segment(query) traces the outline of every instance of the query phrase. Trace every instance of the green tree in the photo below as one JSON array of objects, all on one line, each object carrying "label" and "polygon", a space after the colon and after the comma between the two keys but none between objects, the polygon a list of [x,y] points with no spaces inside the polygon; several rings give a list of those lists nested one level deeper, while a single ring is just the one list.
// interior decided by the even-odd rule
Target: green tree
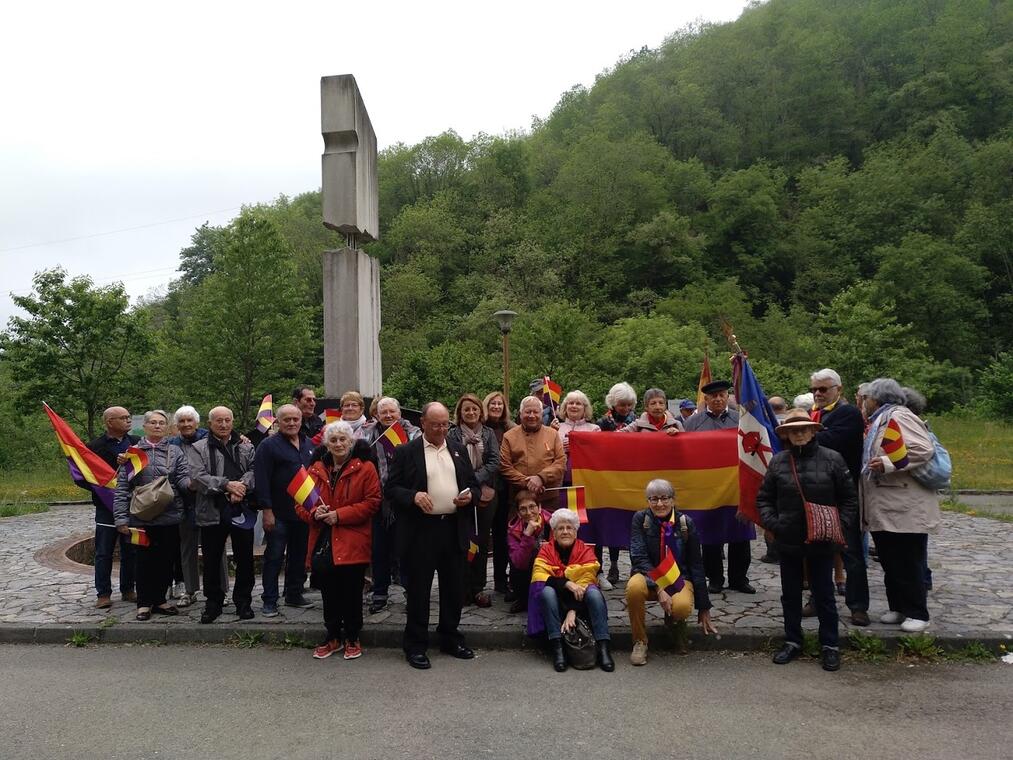
[{"label": "green tree", "polygon": [[96,288],[89,277],[80,276],[69,279],[62,267],[37,273],[33,279],[33,294],[26,296],[14,296],[14,303],[26,312],[28,316],[12,316],[0,343],[4,361],[10,366],[15,393],[23,403],[48,402],[59,414],[83,426],[89,437],[95,435],[103,408],[115,404],[130,405],[144,397],[151,379],[152,339],[145,314],[130,310],[128,297],[122,283]]}]

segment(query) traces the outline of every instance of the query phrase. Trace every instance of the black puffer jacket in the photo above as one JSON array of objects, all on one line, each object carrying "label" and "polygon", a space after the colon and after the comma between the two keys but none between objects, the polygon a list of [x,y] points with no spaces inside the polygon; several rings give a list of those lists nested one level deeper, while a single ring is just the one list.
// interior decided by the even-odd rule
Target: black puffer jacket
[{"label": "black puffer jacket", "polygon": [[773,533],[778,548],[789,553],[832,551],[836,548],[829,544],[805,544],[806,532],[806,520],[803,502],[793,476],[790,457],[795,459],[798,477],[807,500],[818,504],[837,505],[845,535],[856,523],[858,515],[858,499],[856,490],[845,461],[839,453],[821,446],[814,439],[802,447],[791,447],[776,454],[772,459],[757,497],[757,505],[764,527]]}]

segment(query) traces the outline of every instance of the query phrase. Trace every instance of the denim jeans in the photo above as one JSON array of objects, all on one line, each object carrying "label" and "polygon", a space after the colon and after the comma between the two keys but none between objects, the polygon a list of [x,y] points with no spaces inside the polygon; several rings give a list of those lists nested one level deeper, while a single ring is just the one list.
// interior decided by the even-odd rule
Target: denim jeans
[{"label": "denim jeans", "polygon": [[129,537],[118,532],[116,528],[96,525],[94,542],[95,552],[94,564],[95,570],[95,585],[97,596],[110,596],[112,592],[111,580],[113,553],[118,540],[120,548],[120,561],[119,590],[120,594],[135,591],[136,547],[129,542]]},{"label": "denim jeans", "polygon": [[308,525],[300,521],[292,521],[276,520],[274,529],[266,534],[266,547],[264,552],[262,573],[263,587],[262,601],[266,605],[276,605],[279,598],[278,580],[284,557],[285,563],[285,598],[291,600],[301,597],[306,578],[305,565],[308,537]]},{"label": "denim jeans", "polygon": [[847,607],[852,611],[862,611],[867,612],[869,607],[869,591],[867,571],[866,550],[861,529],[857,525],[845,536],[848,546],[841,552],[846,573],[845,600]]},{"label": "denim jeans", "polygon": [[[597,586],[590,586],[586,589],[583,601],[577,605],[578,614],[586,612],[596,641],[610,640],[606,602],[604,597]],[[561,638],[561,627],[563,615],[558,596],[554,588],[547,585],[542,589],[539,599],[545,623],[548,640],[555,640]]]}]

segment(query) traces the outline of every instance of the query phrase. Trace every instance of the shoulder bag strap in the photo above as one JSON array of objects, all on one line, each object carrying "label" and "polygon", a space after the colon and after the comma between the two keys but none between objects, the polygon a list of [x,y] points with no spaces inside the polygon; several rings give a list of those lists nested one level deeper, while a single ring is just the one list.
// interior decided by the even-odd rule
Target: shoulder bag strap
[{"label": "shoulder bag strap", "polygon": [[790,451],[788,454],[791,466],[792,474],[797,488],[803,502],[807,501],[800,483],[797,472],[795,461]]}]

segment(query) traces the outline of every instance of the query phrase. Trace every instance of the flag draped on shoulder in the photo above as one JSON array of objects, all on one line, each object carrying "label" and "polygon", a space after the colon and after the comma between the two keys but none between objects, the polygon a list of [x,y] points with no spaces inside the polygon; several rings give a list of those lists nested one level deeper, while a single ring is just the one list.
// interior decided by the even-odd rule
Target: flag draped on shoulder
[{"label": "flag draped on shoulder", "polygon": [[103,460],[83,443],[64,420],[55,413],[46,403],[43,404],[63,453],[66,456],[71,478],[80,485],[92,491],[108,509],[113,510],[113,501],[116,484],[116,472]]},{"label": "flag draped on shoulder", "polygon": [[262,433],[267,434],[275,422],[275,418],[273,410],[273,398],[271,394],[267,394],[263,398],[258,411],[256,423],[258,430]]},{"label": "flag draped on shoulder", "polygon": [[775,432],[777,420],[744,353],[739,353],[733,359],[733,373],[739,410],[738,438],[739,482],[739,512],[758,525],[760,521],[756,503],[756,497],[772,458],[781,448],[780,441]]},{"label": "flag draped on shoulder", "polygon": [[902,469],[908,466],[909,462],[906,445],[900,428],[896,420],[890,419],[885,428],[881,445],[882,449],[893,465],[897,469]]},{"label": "flag draped on shoulder", "polygon": [[320,500],[319,492],[316,487],[316,483],[304,467],[300,468],[287,487],[287,491],[297,504],[308,510],[312,509]]}]

